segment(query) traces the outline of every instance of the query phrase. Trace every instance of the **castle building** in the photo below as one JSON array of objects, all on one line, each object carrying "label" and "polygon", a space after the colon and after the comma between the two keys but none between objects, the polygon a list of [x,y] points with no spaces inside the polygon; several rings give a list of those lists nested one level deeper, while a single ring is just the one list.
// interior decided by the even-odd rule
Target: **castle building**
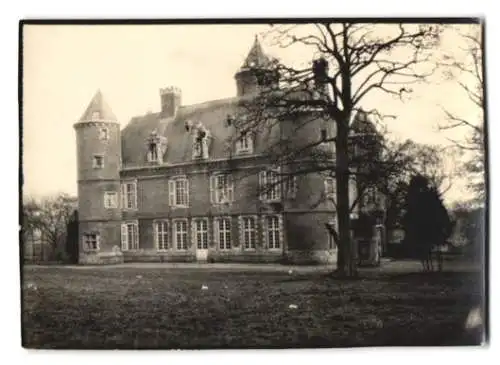
[{"label": "castle building", "polygon": [[[120,125],[100,91],[96,93],[80,119],[74,126],[76,131],[78,172],[79,260],[80,264],[97,264],[131,262],[251,262],[330,263],[336,260],[337,251],[334,239],[325,226],[329,222],[335,225],[335,207],[330,198],[335,194],[334,180],[314,173],[292,177],[287,184],[277,184],[271,189],[263,190],[262,186],[276,180],[276,174],[262,152],[272,136],[263,133],[243,133],[227,121],[238,114],[239,102],[275,81],[265,70],[272,60],[264,53],[257,37],[244,63],[235,75],[237,93],[236,97],[193,105],[182,105],[182,91],[174,87],[160,89],[161,111],[135,117],[121,130]],[[294,133],[290,127],[280,127],[280,135],[287,134],[299,144],[314,142],[325,128],[324,121],[310,122],[302,133]],[[240,137],[232,143],[227,143],[237,132]]]}]

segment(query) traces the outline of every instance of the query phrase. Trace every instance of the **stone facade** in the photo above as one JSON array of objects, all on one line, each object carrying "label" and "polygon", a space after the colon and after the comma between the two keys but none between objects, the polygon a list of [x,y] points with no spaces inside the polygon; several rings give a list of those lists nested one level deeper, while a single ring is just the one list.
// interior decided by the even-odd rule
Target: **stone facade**
[{"label": "stone facade", "polygon": [[[325,177],[318,174],[296,176],[294,194],[286,194],[283,186],[278,198],[271,202],[261,198],[261,173],[270,167],[260,153],[273,136],[255,135],[250,141],[252,148],[243,154],[234,153],[235,146],[227,146],[227,137],[236,132],[225,123],[228,117],[237,113],[238,99],[259,89],[248,84],[258,81],[248,75],[247,64],[270,62],[256,41],[243,67],[236,75],[238,97],[188,106],[181,106],[181,91],[173,87],[160,90],[161,111],[133,118],[123,131],[99,91],[75,127],[77,138],[79,212],[80,264],[106,264],[125,262],[186,262],[191,261],[220,262],[329,263],[336,261],[336,248],[324,224],[335,219],[335,210],[332,202],[325,198]],[[279,132],[296,139],[297,145],[315,141],[325,127],[324,120],[307,124],[306,129],[298,133],[284,123]],[[217,194],[213,185],[217,174],[227,174],[231,180],[223,194],[230,194],[231,199],[213,202]],[[201,157],[195,158],[194,144],[201,132],[205,139]],[[154,140],[161,140],[161,147],[150,145]],[[354,200],[355,186],[353,182],[351,195]]]}]

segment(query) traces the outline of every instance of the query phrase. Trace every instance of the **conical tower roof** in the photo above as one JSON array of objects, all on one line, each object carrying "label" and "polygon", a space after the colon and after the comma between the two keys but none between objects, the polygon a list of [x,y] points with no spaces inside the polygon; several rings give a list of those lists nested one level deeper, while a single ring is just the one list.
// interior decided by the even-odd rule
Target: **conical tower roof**
[{"label": "conical tower roof", "polygon": [[364,109],[359,109],[354,115],[350,124],[351,131],[354,133],[358,133],[377,134],[377,130],[375,126],[375,122],[374,122],[372,117]]},{"label": "conical tower roof", "polygon": [[253,45],[248,54],[242,67],[242,69],[248,68],[263,67],[268,66],[271,60],[264,52],[260,42],[256,34]]},{"label": "conical tower roof", "polygon": [[81,122],[92,121],[101,121],[116,122],[117,118],[116,117],[109,106],[104,99],[101,91],[99,89],[93,97],[85,111],[81,117],[79,121]]}]

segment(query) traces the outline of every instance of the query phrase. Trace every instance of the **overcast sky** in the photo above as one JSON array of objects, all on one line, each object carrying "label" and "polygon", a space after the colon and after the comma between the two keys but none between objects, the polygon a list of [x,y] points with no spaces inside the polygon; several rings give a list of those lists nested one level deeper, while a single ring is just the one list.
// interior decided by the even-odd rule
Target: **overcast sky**
[{"label": "overcast sky", "polygon": [[[191,25],[73,26],[31,25],[24,28],[24,108],[23,112],[24,154],[23,158],[24,194],[39,196],[61,192],[76,194],[76,148],[73,124],[78,120],[97,89],[101,89],[106,100],[123,126],[134,116],[160,109],[159,88],[174,85],[182,89],[182,101],[185,105],[234,96],[236,92],[234,73],[240,67],[254,40],[255,35],[268,30],[267,25]],[[398,117],[387,126],[394,136],[426,143],[446,143],[446,136],[436,131],[436,124],[443,119],[442,107],[455,111],[465,118],[472,117],[474,113],[464,95],[454,82],[448,81],[417,87],[411,99],[404,102],[381,96],[369,99],[367,107],[377,107]],[[285,60],[292,60],[305,56],[274,48],[264,43],[265,52]],[[463,182],[456,182],[445,198],[449,201],[465,198],[467,194]],[[443,43],[451,53],[458,44],[451,34]]]}]

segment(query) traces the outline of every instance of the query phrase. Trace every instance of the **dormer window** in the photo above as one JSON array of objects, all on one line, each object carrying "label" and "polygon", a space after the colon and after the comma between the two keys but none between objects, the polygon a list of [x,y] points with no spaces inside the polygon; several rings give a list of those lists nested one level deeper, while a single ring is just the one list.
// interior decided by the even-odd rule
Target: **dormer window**
[{"label": "dormer window", "polygon": [[147,156],[148,162],[158,162],[158,143],[156,142],[150,142],[148,146],[148,152]]},{"label": "dormer window", "polygon": [[147,153],[146,158],[147,162],[152,163],[163,163],[163,155],[166,142],[166,139],[159,136],[156,130],[153,130],[150,135],[147,141]]},{"label": "dormer window", "polygon": [[96,111],[92,113],[92,120],[95,121],[99,120],[101,119],[100,114],[100,112],[98,111]]},{"label": "dormer window", "polygon": [[240,137],[236,142],[236,154],[252,153],[253,151],[253,140],[251,134],[248,132],[243,132]]},{"label": "dormer window", "polygon": [[199,123],[193,130],[193,159],[208,159],[208,145],[209,133],[204,126]]}]

